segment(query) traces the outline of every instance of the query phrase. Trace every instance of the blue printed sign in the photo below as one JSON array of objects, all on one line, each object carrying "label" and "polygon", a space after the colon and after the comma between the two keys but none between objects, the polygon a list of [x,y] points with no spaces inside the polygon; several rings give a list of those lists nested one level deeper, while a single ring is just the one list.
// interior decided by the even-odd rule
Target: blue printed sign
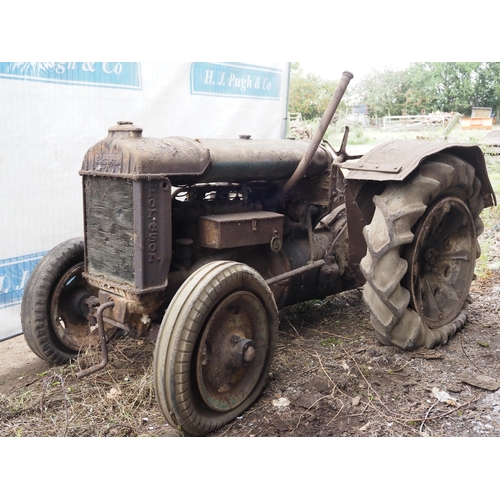
[{"label": "blue printed sign", "polygon": [[40,252],[38,253],[2,260],[0,260],[0,309],[13,306],[20,304],[26,283],[31,273],[46,252]]},{"label": "blue printed sign", "polygon": [[238,63],[216,63],[198,62],[191,65],[191,93],[196,94],[267,99],[278,100],[280,96],[281,76],[281,70]]},{"label": "blue printed sign", "polygon": [[136,62],[0,62],[0,78],[4,78],[37,81],[51,83],[60,83],[93,86],[133,89],[141,90],[142,86],[141,81],[140,64]]}]

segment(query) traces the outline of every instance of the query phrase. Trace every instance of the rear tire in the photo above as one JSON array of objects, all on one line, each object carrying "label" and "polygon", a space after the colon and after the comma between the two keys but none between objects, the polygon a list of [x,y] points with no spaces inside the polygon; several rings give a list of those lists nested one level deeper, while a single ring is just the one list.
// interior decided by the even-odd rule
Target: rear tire
[{"label": "rear tire", "polygon": [[[484,228],[479,216],[485,205],[480,193],[481,184],[470,164],[451,154],[438,154],[423,162],[411,178],[402,183],[390,183],[382,194],[374,197],[375,213],[371,223],[363,229],[367,245],[367,253],[359,265],[366,280],[363,292],[363,298],[370,311],[371,321],[379,340],[386,345],[395,345],[404,349],[423,346],[430,347],[447,342],[465,323],[468,316],[467,301],[476,258],[481,254],[477,239]],[[443,238],[439,238],[438,231],[443,231]]]}]

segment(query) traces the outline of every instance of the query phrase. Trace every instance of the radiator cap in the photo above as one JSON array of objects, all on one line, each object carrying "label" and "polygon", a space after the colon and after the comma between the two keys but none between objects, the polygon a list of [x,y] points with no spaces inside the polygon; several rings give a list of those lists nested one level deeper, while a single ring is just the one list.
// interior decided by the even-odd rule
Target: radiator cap
[{"label": "radiator cap", "polygon": [[141,137],[143,129],[140,127],[136,126],[130,121],[118,121],[117,124],[109,128],[108,131],[109,135],[125,135],[135,137]]}]

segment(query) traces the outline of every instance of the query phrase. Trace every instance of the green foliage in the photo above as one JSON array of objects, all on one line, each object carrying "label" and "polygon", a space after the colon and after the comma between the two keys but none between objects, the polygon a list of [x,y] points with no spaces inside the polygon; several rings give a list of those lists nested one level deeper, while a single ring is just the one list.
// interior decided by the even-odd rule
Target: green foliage
[{"label": "green foliage", "polygon": [[356,145],[365,144],[369,142],[369,138],[366,137],[364,131],[363,127],[362,127],[358,125],[355,125],[350,127],[349,139],[349,141],[348,141],[350,145]]},{"label": "green foliage", "polygon": [[500,110],[500,62],[423,62],[410,64],[407,69],[398,71],[387,69],[380,71],[373,71],[362,80],[354,89],[356,102],[368,104],[370,116],[404,115],[425,114],[438,111],[443,112],[456,112],[470,116],[473,107],[491,107],[497,115]]},{"label": "green foliage", "polygon": [[[303,119],[309,121],[321,117],[326,109],[339,82],[324,79],[309,73],[305,75],[299,63],[291,63],[291,67],[289,97],[289,111],[292,113],[301,113]],[[345,110],[345,103],[340,104],[338,111]]]},{"label": "green foliage", "polygon": [[342,344],[342,341],[339,339],[335,337],[329,337],[328,339],[321,342],[321,344],[325,347],[334,347]]},{"label": "green foliage", "polygon": [[389,69],[385,69],[381,71],[373,71],[360,81],[356,86],[354,92],[354,98],[356,102],[368,105],[369,112],[370,116],[402,115],[405,104],[405,94],[407,90],[404,71],[397,71]]},{"label": "green foliage", "polygon": [[407,73],[408,83],[412,90],[412,95],[408,95],[408,106],[411,107],[414,103],[413,97],[427,95],[429,111],[458,112],[469,116],[473,107],[497,107],[499,103],[499,97],[497,80],[500,69],[500,63],[462,62],[437,62],[435,63],[415,63],[410,66]]}]

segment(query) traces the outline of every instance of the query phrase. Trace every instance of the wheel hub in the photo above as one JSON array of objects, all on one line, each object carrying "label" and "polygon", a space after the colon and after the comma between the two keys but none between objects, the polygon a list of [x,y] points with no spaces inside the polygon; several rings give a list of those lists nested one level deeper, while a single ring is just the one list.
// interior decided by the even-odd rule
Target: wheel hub
[{"label": "wheel hub", "polygon": [[78,351],[93,345],[98,345],[99,339],[99,335],[92,335],[90,331],[88,316],[89,309],[87,301],[93,295],[95,295],[95,291],[82,276],[83,268],[83,263],[79,263],[71,268],[61,277],[54,290],[51,303],[52,319],[52,325],[60,341],[67,347],[73,350]]},{"label": "wheel hub", "polygon": [[255,358],[255,344],[253,340],[242,337],[238,335],[232,335],[231,341],[234,346],[233,351],[233,362],[235,367],[239,367],[243,368],[248,366]]},{"label": "wheel hub", "polygon": [[415,232],[415,237],[407,255],[409,266],[410,294],[415,309],[423,319],[429,328],[438,328],[452,321],[461,310],[467,297],[475,266],[475,253],[476,239],[475,228],[471,213],[463,201],[453,197],[446,197],[434,204],[425,214]]},{"label": "wheel hub", "polygon": [[239,291],[230,295],[217,306],[211,315],[203,331],[197,356],[196,371],[197,384],[200,395],[205,404],[213,410],[220,412],[226,412],[238,406],[249,396],[260,377],[265,363],[268,341],[266,313],[262,304],[253,294],[243,291]]}]

